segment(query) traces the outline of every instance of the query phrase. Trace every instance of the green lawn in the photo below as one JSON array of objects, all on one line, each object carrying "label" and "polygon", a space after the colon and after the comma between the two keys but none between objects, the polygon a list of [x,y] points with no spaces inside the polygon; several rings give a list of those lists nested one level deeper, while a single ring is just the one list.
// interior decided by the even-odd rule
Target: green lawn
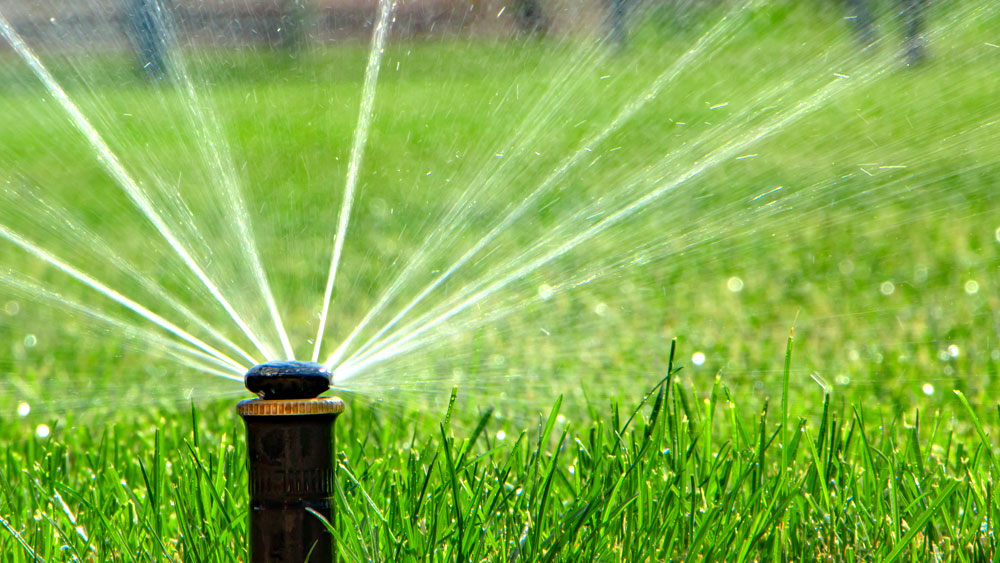
[{"label": "green lawn", "polygon": [[[999,9],[955,1],[933,6],[927,60],[920,68],[904,69],[890,17],[882,45],[861,53],[835,5],[765,1],[743,10],[711,9],[683,25],[652,16],[634,30],[629,46],[611,49],[578,32],[517,39],[490,36],[392,37],[383,60],[370,136],[323,351],[326,356],[389,294],[353,351],[486,235],[490,242],[396,324],[447,315],[395,354],[342,383],[349,408],[337,423],[340,458],[337,531],[344,560],[537,561],[987,560],[993,558],[1000,358],[1000,222],[997,218],[1000,148],[994,137],[1000,109]],[[142,331],[156,328],[10,243],[0,240],[0,280],[23,275],[66,301],[61,305],[7,281],[0,289],[0,548],[4,560],[242,560],[245,556],[247,486],[243,429],[233,406],[245,393],[238,382],[200,373],[155,343],[78,311],[86,307]],[[177,79],[151,86],[118,54],[38,49],[41,57],[158,210],[261,336],[271,325],[220,186],[228,173],[241,185],[255,240],[299,359],[310,355],[358,110],[367,46],[352,40],[289,54],[254,49],[187,48],[182,56],[201,101],[194,105]],[[88,143],[26,67],[6,51],[0,55],[0,224],[205,339],[210,338],[149,288],[155,284],[259,360],[253,346],[112,180]],[[448,309],[482,289],[490,293],[451,316]],[[512,212],[518,217],[494,237],[490,230]],[[223,143],[232,159],[211,163]]]}]

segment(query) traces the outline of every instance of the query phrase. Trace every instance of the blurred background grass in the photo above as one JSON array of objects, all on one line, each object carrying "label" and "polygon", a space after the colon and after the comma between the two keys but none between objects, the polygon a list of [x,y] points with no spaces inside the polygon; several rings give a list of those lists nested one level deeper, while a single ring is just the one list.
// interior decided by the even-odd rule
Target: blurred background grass
[{"label": "blurred background grass", "polygon": [[[719,372],[762,398],[773,392],[783,338],[796,323],[801,341],[794,382],[807,395],[818,390],[815,381],[838,382],[848,399],[877,393],[892,412],[941,396],[923,397],[924,383],[961,388],[974,397],[989,395],[997,365],[995,178],[997,146],[991,135],[998,83],[988,17],[959,3],[932,4],[928,17],[933,34],[925,64],[909,69],[899,57],[891,14],[882,14],[886,39],[862,54],[844,6],[777,2],[733,12],[733,4],[698,5],[678,20],[676,10],[652,7],[633,21],[628,43],[596,55],[582,47],[593,35],[559,30],[537,37],[482,32],[394,38],[383,63],[372,131],[331,331],[342,335],[369,309],[398,265],[412,254],[477,172],[474,158],[517,136],[522,117],[544,104],[552,79],[578,72],[588,77],[555,97],[559,103],[531,148],[540,154],[515,176],[499,178],[449,244],[436,249],[433,264],[442,269],[590,134],[589,123],[602,124],[725,17],[733,31],[607,141],[617,152],[565,179],[572,198],[558,192],[513,228],[497,262],[569,218],[582,202],[599,198],[623,176],[666,157],[677,158],[676,171],[698,161],[698,141],[709,151],[762,122],[751,112],[722,132],[716,126],[733,104],[763,101],[780,85],[776,103],[793,108],[836,65],[879,71],[753,147],[753,158],[725,161],[699,175],[694,185],[572,255],[521,281],[511,295],[535,297],[535,286],[608,263],[655,240],[645,259],[534,309],[460,337],[461,358],[429,360],[442,378],[475,385],[478,372],[529,375],[528,387],[565,391],[616,389],[632,370],[652,370],[666,340],[675,335],[709,359],[697,374]],[[182,55],[234,151],[264,262],[297,343],[305,342],[323,282],[356,113],[367,44],[348,38],[299,50],[191,46]],[[7,54],[0,126],[5,157],[15,183],[33,185],[77,215],[85,225],[174,293],[197,297],[184,270],[167,262],[146,264],[156,237],[104,174],[101,165],[23,65]],[[238,386],[192,374],[180,387],[160,383],[171,364],[148,360],[143,342],[125,343],[92,323],[59,322],[64,315],[10,295],[0,338],[9,348],[6,385],[37,403],[49,400],[42,389],[130,387],[131,373],[172,401],[200,389],[238,392]],[[189,144],[196,134],[175,125],[187,102],[178,88],[149,82],[125,54],[52,51],[52,71],[84,108],[91,107],[124,163],[139,163],[154,174],[173,173],[194,217],[203,212],[206,176],[193,175]],[[7,248],[3,265],[38,277],[65,295],[92,302],[91,295],[16,249]],[[766,210],[750,196],[782,188],[797,195]],[[111,287],[136,291],[136,282],[109,272]],[[76,243],[57,234],[45,242],[73,254]],[[26,209],[22,230],[38,232],[37,219]],[[222,327],[228,320],[205,306],[197,309]],[[213,251],[224,255],[234,243],[217,240]],[[541,337],[538,328],[559,331],[558,340]],[[959,32],[943,26],[964,13]],[[610,318],[592,314],[602,302]],[[737,277],[742,291],[726,290]],[[980,289],[967,295],[969,280]]]}]

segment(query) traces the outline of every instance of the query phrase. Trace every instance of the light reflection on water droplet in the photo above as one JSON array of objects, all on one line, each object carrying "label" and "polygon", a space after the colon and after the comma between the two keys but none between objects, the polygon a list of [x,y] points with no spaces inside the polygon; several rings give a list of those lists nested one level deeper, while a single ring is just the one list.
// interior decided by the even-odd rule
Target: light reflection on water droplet
[{"label": "light reflection on water droplet", "polygon": [[954,344],[953,344],[948,347],[948,355],[953,358],[958,357],[960,353],[960,350],[958,346]]},{"label": "light reflection on water droplet", "polygon": [[23,344],[25,348],[29,349],[34,348],[37,344],[37,337],[33,334],[28,334],[24,339]]},{"label": "light reflection on water droplet", "polygon": [[700,366],[704,364],[706,360],[705,354],[701,352],[697,352],[692,355],[692,363],[697,366]]},{"label": "light reflection on water droplet", "polygon": [[969,295],[973,295],[979,292],[979,285],[977,281],[973,280],[970,280],[965,283],[964,288],[965,292]]},{"label": "light reflection on water droplet", "polygon": [[1000,242],[1000,227],[998,227],[995,232],[995,240],[998,242]]},{"label": "light reflection on water droplet", "polygon": [[895,285],[890,281],[884,281],[880,286],[880,291],[883,295],[888,296],[893,294],[895,290]]},{"label": "light reflection on water droplet", "polygon": [[47,425],[43,424],[39,424],[36,428],[35,432],[37,437],[41,438],[45,438],[49,437],[50,433],[50,429]]},{"label": "light reflection on water droplet", "polygon": [[546,300],[550,299],[554,293],[554,290],[552,286],[548,284],[543,284],[538,287],[538,294],[541,299]]},{"label": "light reflection on water droplet", "polygon": [[608,305],[602,302],[596,305],[594,309],[595,314],[602,317],[606,315],[608,311]]},{"label": "light reflection on water droplet", "polygon": [[744,285],[742,279],[736,276],[728,278],[727,287],[731,292],[736,293],[743,291]]},{"label": "light reflection on water droplet", "polygon": [[499,430],[496,434],[496,439],[500,441],[501,441],[505,440],[507,436],[505,432],[503,430]]},{"label": "light reflection on water droplet", "polygon": [[935,391],[934,386],[930,383],[925,383],[922,387],[922,391],[925,395],[929,396],[933,395]]},{"label": "light reflection on water droplet", "polygon": [[31,408],[30,404],[26,402],[22,402],[18,404],[17,412],[19,416],[24,417],[30,415]]},{"label": "light reflection on water droplet", "polygon": [[5,303],[4,308],[5,313],[9,316],[15,316],[19,313],[20,307],[18,301],[9,301]]}]

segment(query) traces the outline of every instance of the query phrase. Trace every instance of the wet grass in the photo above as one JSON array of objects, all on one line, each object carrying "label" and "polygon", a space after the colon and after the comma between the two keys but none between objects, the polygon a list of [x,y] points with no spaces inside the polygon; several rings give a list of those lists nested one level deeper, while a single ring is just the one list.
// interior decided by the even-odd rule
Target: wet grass
[{"label": "wet grass", "polygon": [[[647,374],[654,383],[641,401],[589,405],[588,413],[565,416],[561,400],[524,431],[502,434],[509,425],[495,418],[491,409],[459,413],[470,425],[452,426],[452,410],[399,416],[350,407],[338,421],[338,469],[335,530],[341,557],[347,561],[561,561],[652,560],[757,561],[761,560],[986,561],[996,553],[993,445],[983,427],[996,428],[998,412],[977,413],[957,394],[945,411],[880,418],[862,404],[848,406],[826,394],[819,417],[806,416],[784,398],[747,413],[720,378],[699,391],[672,361],[670,374]],[[242,432],[228,404],[192,409],[188,417],[176,411],[140,413],[114,425],[66,420],[56,428],[56,440],[7,436],[0,471],[0,547],[6,561],[235,561],[245,559],[247,485]]]},{"label": "wet grass", "polygon": [[[1000,91],[986,23],[978,33],[941,37],[926,67],[913,72],[895,66],[763,144],[760,158],[725,163],[701,176],[697,186],[637,219],[626,233],[595,240],[588,252],[601,258],[676,229],[676,244],[643,261],[471,336],[470,356],[435,355],[434,390],[444,401],[418,409],[353,400],[338,423],[339,466],[336,531],[344,560],[537,561],[991,560],[996,556],[995,437],[1000,429],[998,328],[997,145],[989,125]],[[15,561],[244,560],[247,487],[242,427],[229,400],[188,406],[188,395],[242,394],[237,384],[185,372],[166,360],[149,361],[149,347],[32,302],[28,295],[0,299],[0,340],[6,347],[0,435],[0,559]],[[514,57],[497,56],[496,43],[456,40],[409,44],[388,53],[353,244],[348,244],[352,289],[339,312],[340,332],[369,306],[387,268],[419,244],[421,229],[441,214],[450,191],[437,178],[462,169],[455,153],[490,148],[531,104],[544,83],[546,52],[565,43],[528,42]],[[364,49],[356,45],[295,66],[266,54],[193,53],[244,167],[263,252],[280,294],[307,304],[289,311],[289,323],[308,324],[325,271],[330,237],[315,225],[331,224],[353,127]],[[807,60],[834,60],[854,52],[833,12],[811,24],[776,9],[760,17],[795,23],[778,34],[756,20],[740,43],[660,97],[652,118],[612,139],[626,149],[619,165],[594,165],[568,182],[588,195],[704,131],[723,107],[787,75],[789,45],[808,45]],[[71,204],[124,252],[143,259],[152,245],[146,225],[114,192],[86,146],[40,98],[31,77],[10,69],[13,79],[3,85],[2,144],[23,174]],[[171,122],[150,100],[160,93],[114,64],[103,81],[72,85],[74,66],[60,70],[82,100],[94,94],[127,162],[142,162],[144,139],[158,146],[155,170],[185,170],[186,153],[157,132]],[[609,86],[586,87],[566,110],[606,120],[617,105],[586,104],[595,99],[627,100],[663,65],[634,65]],[[682,28],[663,46],[640,30],[634,48],[586,71],[600,79],[623,60],[645,62],[683,52],[699,34]],[[536,171],[521,180],[535,181],[583,137],[575,120],[557,113]],[[801,186],[805,197],[768,208],[719,197],[720,186],[752,196],[781,186]],[[24,255],[11,253],[2,263],[52,283],[71,296],[87,296]],[[536,296],[540,285],[591,263],[571,257],[524,281],[517,295]],[[557,200],[510,240],[511,249],[558,223]],[[482,110],[507,81],[524,88],[503,113]],[[181,293],[190,281],[158,263],[152,274]],[[535,376],[507,379],[484,393],[476,385],[499,373]],[[747,87],[724,100],[714,95],[726,80]],[[486,224],[505,207],[485,205],[474,219]],[[493,205],[524,191],[501,185]],[[134,111],[144,126],[106,118]],[[156,100],[180,111],[183,102],[168,95]],[[31,416],[15,416],[19,401],[31,403]],[[448,406],[452,380],[464,383]],[[886,48],[865,65],[891,59]],[[785,337],[794,325],[796,352]],[[741,291],[726,288],[737,276]]]}]

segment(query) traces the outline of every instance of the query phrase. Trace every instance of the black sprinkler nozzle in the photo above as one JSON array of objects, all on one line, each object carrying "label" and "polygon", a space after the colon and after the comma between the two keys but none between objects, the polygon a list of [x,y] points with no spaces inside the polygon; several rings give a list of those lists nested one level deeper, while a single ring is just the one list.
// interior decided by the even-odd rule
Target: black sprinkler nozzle
[{"label": "black sprinkler nozzle", "polygon": [[244,380],[248,390],[266,400],[308,399],[316,397],[330,388],[332,375],[321,364],[310,362],[288,361],[274,361],[253,366],[245,375]]}]

